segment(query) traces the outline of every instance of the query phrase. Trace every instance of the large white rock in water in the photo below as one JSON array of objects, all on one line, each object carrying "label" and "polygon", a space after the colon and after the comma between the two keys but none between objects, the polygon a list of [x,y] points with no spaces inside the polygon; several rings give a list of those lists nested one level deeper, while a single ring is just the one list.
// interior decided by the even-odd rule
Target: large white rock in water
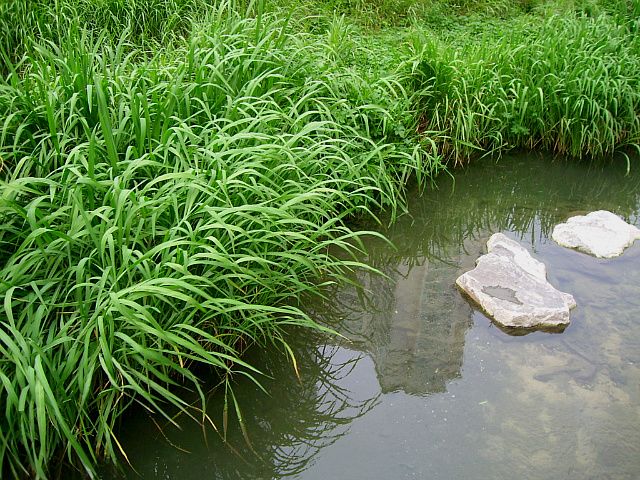
[{"label": "large white rock in water", "polygon": [[481,256],[476,262],[476,268],[460,276],[456,281],[457,285],[483,308],[485,312],[501,325],[512,327],[535,327],[564,325],[569,323],[569,311],[577,305],[573,296],[555,289],[546,279],[546,270],[544,264],[536,260],[521,246],[501,233],[493,234],[488,243],[488,254]]},{"label": "large white rock in water", "polygon": [[559,244],[566,247],[573,248],[597,257],[610,258],[617,257],[640,236],[640,229],[627,223],[616,215],[608,211],[601,210],[590,213],[585,216],[575,216],[568,219],[566,223],[558,224],[552,232],[552,238]]}]

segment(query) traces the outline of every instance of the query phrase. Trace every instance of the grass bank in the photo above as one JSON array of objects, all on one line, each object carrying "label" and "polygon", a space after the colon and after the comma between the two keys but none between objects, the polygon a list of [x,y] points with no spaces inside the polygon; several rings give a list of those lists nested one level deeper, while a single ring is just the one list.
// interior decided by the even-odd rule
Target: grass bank
[{"label": "grass bank", "polygon": [[594,19],[583,15],[576,18],[553,16],[547,20],[506,30],[500,36],[493,32],[480,36],[472,41],[459,39],[448,44],[427,37],[419,43],[421,50],[411,69],[411,74],[416,78],[420,119],[418,130],[426,129],[446,132],[446,139],[441,146],[441,153],[457,162],[465,161],[478,152],[499,152],[509,148],[540,149],[574,157],[601,158],[611,157],[614,151],[638,142],[640,101],[639,37],[625,25],[620,25],[613,17],[603,16]]},{"label": "grass bank", "polygon": [[[412,178],[424,186],[440,172],[475,156],[515,148],[542,148],[576,156],[603,157],[639,141],[639,78],[638,9],[621,1],[613,11],[593,2],[590,9],[559,10],[548,2],[381,2],[375,17],[365,14],[376,2],[300,4],[294,11],[276,3],[238,6],[206,0],[11,0],[0,5],[2,73],[0,84],[0,294],[0,470],[6,478],[52,478],[56,466],[68,461],[93,477],[97,462],[115,459],[120,449],[114,430],[122,413],[134,402],[161,415],[175,407],[206,424],[201,375],[217,375],[226,394],[225,415],[243,416],[233,394],[233,375],[249,375],[259,383],[259,368],[242,362],[242,352],[248,343],[275,344],[295,362],[281,332],[287,324],[318,328],[298,305],[305,294],[318,294],[326,283],[347,281],[350,262],[329,255],[328,245],[357,250],[359,237],[343,221],[387,209],[393,217],[404,210],[404,186]],[[200,405],[188,405],[176,392],[185,386],[198,393]]]},{"label": "grass bank", "polygon": [[115,458],[119,448],[113,431],[118,417],[133,401],[161,414],[172,404],[204,423],[204,407],[187,406],[171,387],[182,383],[199,392],[200,382],[193,372],[196,364],[212,367],[228,392],[228,412],[242,417],[233,397],[232,373],[258,376],[257,369],[242,362],[241,353],[247,342],[276,343],[289,352],[280,332],[285,324],[315,326],[298,307],[296,299],[330,281],[340,281],[349,262],[335,260],[326,252],[330,244],[352,249],[357,235],[343,225],[342,219],[382,208],[397,209],[402,202],[402,186],[409,176],[436,168],[439,159],[419,146],[399,147],[385,140],[387,125],[393,125],[395,113],[378,104],[346,102],[344,92],[372,92],[406,104],[405,92],[393,77],[370,81],[354,73],[316,72],[317,54],[287,30],[286,22],[269,16],[247,17],[222,4],[193,26],[188,39],[170,49],[144,50],[127,31],[120,36],[96,35],[73,22],[58,43],[34,40],[0,87],[2,181],[0,185],[2,327],[0,331],[0,379],[3,388],[0,449],[3,473],[7,476],[49,478],[51,460],[62,455],[91,474],[97,461]]}]

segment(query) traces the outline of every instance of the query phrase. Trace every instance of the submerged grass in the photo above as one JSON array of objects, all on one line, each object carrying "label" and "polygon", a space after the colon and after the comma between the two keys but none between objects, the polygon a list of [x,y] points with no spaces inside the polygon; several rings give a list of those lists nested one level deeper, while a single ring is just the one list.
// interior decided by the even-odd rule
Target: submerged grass
[{"label": "submerged grass", "polygon": [[[101,459],[115,460],[120,449],[114,430],[122,413],[134,403],[162,415],[175,407],[205,423],[204,406],[189,406],[176,391],[186,385],[206,402],[195,366],[211,367],[228,393],[228,405],[242,418],[232,390],[233,375],[248,375],[259,383],[259,370],[243,362],[242,353],[248,343],[274,343],[291,355],[281,329],[292,324],[318,328],[299,307],[300,298],[328,283],[347,281],[352,262],[343,260],[360,247],[357,234],[345,227],[345,219],[387,210],[392,218],[405,208],[404,185],[414,177],[423,185],[450,164],[515,147],[542,148],[578,156],[607,156],[620,147],[638,144],[640,66],[637,35],[638,15],[628,7],[544,18],[541,2],[504,3],[451,1],[428,5],[481,15],[531,11],[533,16],[504,30],[500,20],[483,32],[442,34],[444,23],[413,16],[414,27],[402,38],[363,37],[353,20],[338,2],[328,18],[295,20],[313,33],[292,33],[288,18],[266,13],[262,2],[240,7],[201,0],[36,0],[11,0],[0,5],[2,73],[0,84],[0,289],[0,471],[3,476],[45,478],[55,476],[50,466],[66,459],[92,476]],[[340,260],[327,253],[330,245],[348,251]],[[379,12],[410,7],[380,2]]]}]

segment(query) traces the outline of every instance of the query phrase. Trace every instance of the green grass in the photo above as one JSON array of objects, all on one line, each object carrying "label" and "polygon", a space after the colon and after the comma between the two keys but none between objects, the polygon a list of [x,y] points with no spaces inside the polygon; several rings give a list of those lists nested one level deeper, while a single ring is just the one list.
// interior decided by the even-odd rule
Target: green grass
[{"label": "green grass", "polygon": [[4,120],[0,149],[4,178],[0,184],[2,329],[0,333],[0,380],[3,386],[0,459],[6,475],[48,478],[51,459],[62,453],[92,475],[94,465],[103,458],[115,459],[119,448],[114,432],[118,417],[134,402],[161,414],[171,405],[197,417],[206,409],[191,409],[171,388],[186,383],[206,401],[192,367],[198,364],[212,367],[229,389],[233,371],[257,377],[258,372],[240,359],[246,343],[275,343],[288,350],[280,331],[287,324],[317,327],[296,305],[296,299],[332,281],[339,281],[351,262],[339,261],[327,253],[329,245],[357,249],[357,236],[343,225],[343,218],[383,208],[395,210],[402,206],[402,185],[416,170],[425,176],[439,160],[418,147],[400,148],[384,142],[386,125],[394,123],[393,112],[364,100],[373,92],[407,102],[393,77],[372,82],[359,76],[327,70],[313,80],[308,73],[317,71],[315,59],[282,22],[271,17],[246,18],[222,6],[194,27],[190,40],[175,50],[151,54],[137,50],[127,32],[114,43],[108,35],[95,38],[74,25],[60,43],[36,42],[0,88],[0,107]]},{"label": "green grass", "polygon": [[[67,461],[93,477],[97,462],[116,459],[120,449],[115,432],[120,415],[134,403],[162,415],[176,408],[204,423],[205,397],[199,376],[214,375],[227,393],[224,414],[243,418],[233,390],[233,376],[248,375],[259,384],[260,372],[241,358],[247,344],[274,344],[293,357],[282,331],[289,325],[319,328],[302,310],[299,299],[332,282],[347,282],[362,235],[345,227],[345,220],[387,212],[391,221],[406,209],[405,184],[416,178],[422,189],[448,167],[479,155],[515,148],[538,148],[579,156],[607,157],[620,148],[638,143],[638,12],[621,4],[610,10],[594,2],[588,17],[583,8],[548,17],[546,2],[480,2],[304,4],[282,16],[278,4],[216,5],[204,0],[37,0],[11,0],[0,5],[2,72],[0,87],[0,334],[0,470],[5,478],[52,478],[55,466]],[[202,404],[191,406],[178,393],[184,386],[195,392]],[[369,35],[373,17],[396,26]],[[346,251],[338,258],[328,253],[330,247]]]},{"label": "green grass", "polygon": [[487,34],[471,42],[464,38],[452,43],[445,43],[436,38],[425,36],[417,43],[421,49],[416,57],[408,65],[414,88],[423,90],[418,95],[420,118],[419,129],[444,131],[445,135],[440,144],[442,153],[457,162],[465,161],[478,153],[498,153],[510,148],[535,148],[576,157],[598,158],[611,157],[614,151],[637,141],[640,123],[640,92],[638,83],[640,79],[639,45],[637,36],[608,17],[590,18],[586,17],[570,18],[554,16],[544,22],[503,32],[501,36]]},{"label": "green grass", "polygon": [[[166,45],[190,32],[193,18],[201,17],[204,13],[213,9],[218,2],[214,0],[4,0],[0,5],[0,48],[15,60],[28,51],[34,38],[56,41],[67,33],[71,24],[79,23],[90,32],[106,33],[110,37],[117,37],[127,28],[131,33],[131,39],[138,45],[153,46]],[[4,68],[0,73],[6,73]]]}]

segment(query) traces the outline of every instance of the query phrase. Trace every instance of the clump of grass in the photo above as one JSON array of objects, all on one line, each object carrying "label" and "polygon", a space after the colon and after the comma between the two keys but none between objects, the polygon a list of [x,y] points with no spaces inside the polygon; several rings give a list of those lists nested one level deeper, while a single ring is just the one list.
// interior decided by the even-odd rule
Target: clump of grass
[{"label": "clump of grass", "polygon": [[[33,40],[37,42],[50,41],[56,43],[65,36],[74,23],[79,23],[92,35],[106,35],[112,38],[117,38],[127,29],[130,33],[129,39],[136,47],[153,48],[160,48],[181,37],[188,35],[194,18],[199,18],[207,11],[214,9],[217,2],[213,0],[7,0],[0,3],[0,54],[8,58],[10,62],[15,62],[24,54],[30,50]],[[5,75],[9,73],[4,62],[0,62],[0,74]]]},{"label": "clump of grass", "polygon": [[232,376],[241,372],[259,381],[258,371],[240,358],[247,343],[273,343],[290,353],[281,331],[284,324],[317,327],[297,306],[297,300],[328,282],[343,281],[351,263],[328,254],[329,244],[350,251],[358,248],[358,236],[343,225],[343,218],[381,208],[402,208],[402,186],[414,172],[424,179],[442,165],[427,144],[399,147],[387,142],[398,122],[393,111],[370,101],[377,95],[406,104],[408,98],[395,77],[373,81],[334,67],[322,70],[304,42],[288,33],[286,23],[262,14],[250,19],[222,4],[192,30],[188,41],[174,51],[142,52],[131,39],[129,30],[114,41],[109,34],[97,36],[73,23],[59,42],[31,39],[33,48],[16,64],[9,64],[10,75],[0,85],[2,179],[0,183],[0,292],[4,301],[0,310],[0,426],[0,468],[4,475],[50,478],[51,459],[65,456],[92,476],[100,458],[115,460],[120,447],[113,430],[120,416],[133,402],[161,414],[175,407],[205,423],[204,405],[192,409],[174,389],[185,384],[206,401],[194,365],[211,367],[229,393],[229,409],[241,415],[232,390]]},{"label": "clump of grass", "polygon": [[514,29],[499,39],[492,35],[464,46],[457,42],[446,44],[432,37],[425,38],[417,58],[407,64],[412,87],[416,89],[420,115],[417,128],[445,132],[439,141],[443,155],[461,162],[477,153],[494,153],[510,148],[537,148],[577,157],[609,157],[617,149],[634,142],[638,136],[640,104],[640,65],[637,60],[640,47],[636,34],[606,15],[594,18],[581,17],[554,17],[534,28],[534,24]]},{"label": "clump of grass", "polygon": [[132,37],[142,44],[153,41],[165,44],[173,38],[189,34],[193,19],[207,11],[215,8],[216,2],[212,0],[75,0],[73,4],[77,10],[77,16],[87,28],[97,31],[106,31],[112,36],[119,36],[124,29],[129,29]]},{"label": "clump of grass", "polygon": [[26,51],[29,40],[33,35],[51,37],[52,19],[48,14],[51,2],[47,0],[36,1],[22,0],[8,0],[0,3],[0,76],[8,73],[6,62],[16,61]]}]

